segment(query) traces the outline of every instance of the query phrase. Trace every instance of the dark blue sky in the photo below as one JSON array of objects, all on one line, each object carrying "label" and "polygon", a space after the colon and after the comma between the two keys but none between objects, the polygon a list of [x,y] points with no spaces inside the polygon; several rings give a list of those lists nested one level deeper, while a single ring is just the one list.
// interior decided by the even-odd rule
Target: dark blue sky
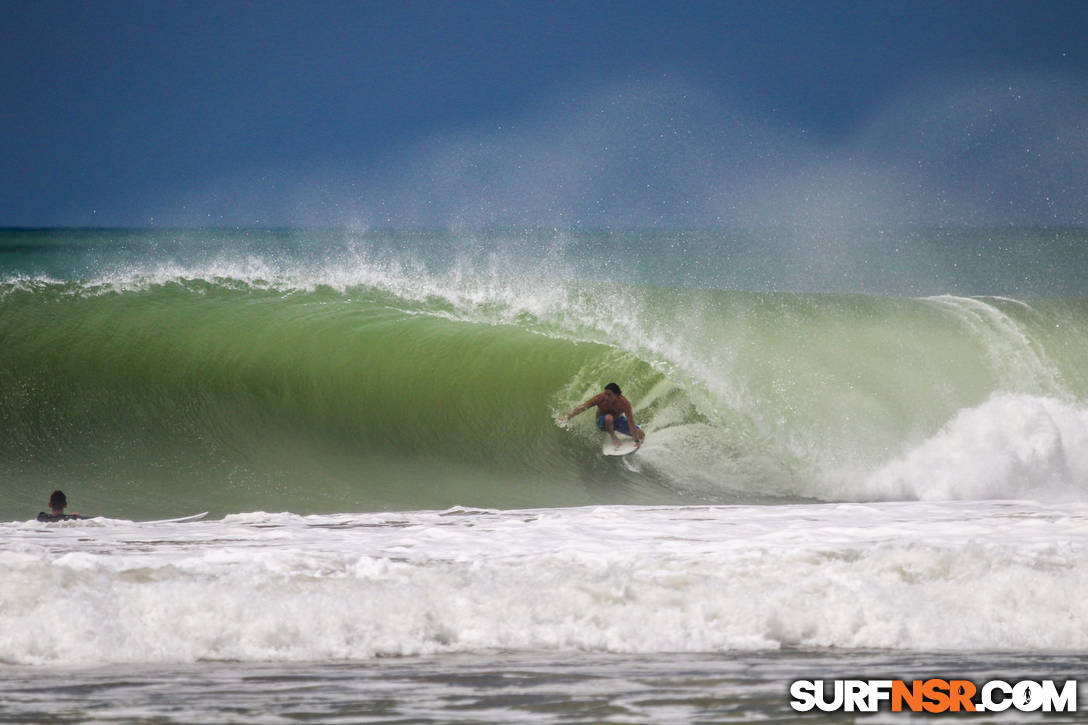
[{"label": "dark blue sky", "polygon": [[1088,224],[1088,2],[578,2],[9,2],[0,9],[3,109],[0,113],[0,225],[291,224],[429,225],[476,224],[615,225],[987,223]]}]

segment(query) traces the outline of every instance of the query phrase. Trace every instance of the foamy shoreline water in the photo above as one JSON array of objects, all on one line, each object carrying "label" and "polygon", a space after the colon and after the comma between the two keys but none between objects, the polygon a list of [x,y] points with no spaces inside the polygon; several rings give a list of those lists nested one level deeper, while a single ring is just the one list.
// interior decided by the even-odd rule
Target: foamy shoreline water
[{"label": "foamy shoreline water", "polygon": [[0,598],[0,662],[45,665],[235,661],[367,660],[376,657],[489,652],[705,653],[810,648],[1045,652],[1088,650],[1088,506],[992,502],[660,507],[618,506],[500,511],[474,509],[311,516],[253,513],[198,523],[154,525],[99,519],[58,524],[12,523],[0,525],[7,544],[0,557],[6,583]]}]

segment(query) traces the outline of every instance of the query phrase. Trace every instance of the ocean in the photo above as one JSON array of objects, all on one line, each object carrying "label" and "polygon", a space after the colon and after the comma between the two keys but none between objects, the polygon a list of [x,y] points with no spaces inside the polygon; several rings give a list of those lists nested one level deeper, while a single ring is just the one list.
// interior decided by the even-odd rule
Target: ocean
[{"label": "ocean", "polygon": [[[1088,257],[1088,231],[1074,229],[740,230],[30,229],[0,231],[0,688],[0,722],[559,722],[906,721],[907,714],[799,713],[790,708],[791,681],[847,679],[1077,680],[1088,709]],[[613,380],[622,386],[648,439],[632,457],[604,457],[592,414],[558,420]],[[45,524],[33,519],[58,487],[86,520]],[[1009,711],[967,720],[1073,722],[1078,715]],[[194,523],[147,523],[205,511],[209,517]]]}]

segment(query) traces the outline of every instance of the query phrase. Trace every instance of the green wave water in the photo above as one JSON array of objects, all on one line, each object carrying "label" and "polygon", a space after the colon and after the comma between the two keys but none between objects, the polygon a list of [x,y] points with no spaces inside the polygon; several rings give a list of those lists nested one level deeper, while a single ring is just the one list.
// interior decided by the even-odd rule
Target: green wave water
[{"label": "green wave water", "polygon": [[[298,513],[472,506],[506,508],[611,503],[764,502],[933,498],[1088,498],[1087,440],[1088,301],[1082,300],[739,292],[578,277],[555,263],[477,263],[435,270],[407,256],[271,263],[267,257],[231,254],[198,264],[99,265],[97,276],[10,275],[0,286],[0,471],[6,490],[0,517],[32,517],[53,488],[65,488],[75,511],[133,518],[211,511],[289,510]],[[563,426],[555,418],[615,380],[624,387],[649,438],[642,452],[620,460],[600,457],[600,438],[589,413]]]}]

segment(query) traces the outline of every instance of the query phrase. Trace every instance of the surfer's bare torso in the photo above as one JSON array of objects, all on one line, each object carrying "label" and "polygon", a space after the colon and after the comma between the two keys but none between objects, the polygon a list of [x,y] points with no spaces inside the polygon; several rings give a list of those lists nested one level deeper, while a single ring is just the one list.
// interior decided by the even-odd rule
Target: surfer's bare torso
[{"label": "surfer's bare torso", "polygon": [[606,393],[602,393],[587,401],[586,406],[591,406],[596,405],[597,409],[597,416],[606,415],[611,415],[615,417],[622,415],[626,415],[629,419],[633,419],[633,413],[631,404],[625,396]]}]

